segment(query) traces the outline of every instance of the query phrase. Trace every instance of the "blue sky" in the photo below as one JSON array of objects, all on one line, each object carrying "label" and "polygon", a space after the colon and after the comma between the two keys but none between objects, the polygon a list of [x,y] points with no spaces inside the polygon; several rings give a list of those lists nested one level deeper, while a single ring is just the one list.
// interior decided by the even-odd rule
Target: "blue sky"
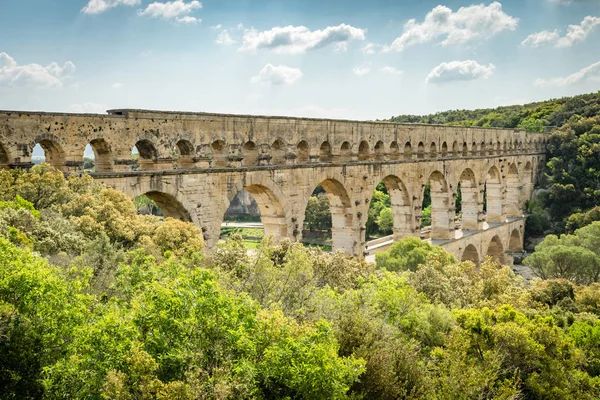
[{"label": "blue sky", "polygon": [[0,5],[0,109],[87,112],[101,112],[110,108],[134,108],[362,119],[379,119],[406,113],[422,114],[449,109],[487,107],[526,102],[600,90],[600,0],[523,0],[496,2],[458,1],[342,0],[252,0],[160,1],[136,0],[1,0]]}]

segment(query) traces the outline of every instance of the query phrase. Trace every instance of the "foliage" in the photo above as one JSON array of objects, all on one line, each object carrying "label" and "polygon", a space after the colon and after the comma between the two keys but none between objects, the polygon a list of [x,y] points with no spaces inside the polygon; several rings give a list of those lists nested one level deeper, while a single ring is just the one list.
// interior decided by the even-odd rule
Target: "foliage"
[{"label": "foliage", "polygon": [[448,264],[455,261],[454,257],[438,246],[433,246],[429,243],[421,240],[415,237],[408,237],[394,243],[388,250],[382,252],[376,253],[376,262],[377,268],[386,269],[389,271],[416,271],[419,266],[425,263],[428,257],[435,257],[439,258],[441,263]]},{"label": "foliage", "polygon": [[326,195],[323,194],[315,196],[311,196],[308,201],[306,209],[304,224],[304,229],[311,231],[327,231],[331,229],[332,225],[331,213],[329,207],[329,201]]}]

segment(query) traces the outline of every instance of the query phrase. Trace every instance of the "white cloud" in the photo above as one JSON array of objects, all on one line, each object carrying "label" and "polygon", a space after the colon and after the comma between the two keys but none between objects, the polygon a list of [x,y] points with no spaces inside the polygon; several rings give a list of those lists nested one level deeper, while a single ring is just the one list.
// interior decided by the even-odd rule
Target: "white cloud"
[{"label": "white cloud", "polygon": [[583,3],[587,3],[598,2],[598,0],[549,0],[550,2],[560,4]]},{"label": "white cloud", "polygon": [[270,30],[260,32],[254,29],[245,29],[243,37],[243,43],[240,50],[249,51],[255,51],[261,49],[268,49],[278,53],[295,54],[326,47],[333,44],[337,50],[345,50],[348,43],[353,40],[365,40],[365,30],[344,24],[328,27],[322,30],[311,31],[306,26],[295,26],[275,27]]},{"label": "white cloud", "polygon": [[504,13],[500,2],[494,2],[487,6],[482,4],[465,7],[461,7],[458,11],[454,12],[448,7],[440,5],[431,10],[426,16],[423,22],[419,23],[414,19],[409,20],[405,25],[403,34],[394,40],[392,44],[384,48],[385,51],[401,51],[412,45],[430,42],[441,36],[446,38],[440,43],[444,46],[462,44],[472,41],[489,38],[504,30],[515,30],[519,20]]},{"label": "white cloud", "polygon": [[131,6],[141,5],[141,0],[89,0],[88,4],[81,10],[82,13],[89,14],[98,14],[108,10],[108,9],[116,7],[120,5]]},{"label": "white cloud", "polygon": [[124,85],[121,83],[115,83],[111,85],[111,88],[117,90],[123,88]]},{"label": "white cloud", "polygon": [[300,69],[283,66],[284,65],[274,66],[270,63],[263,67],[257,76],[252,77],[251,83],[264,83],[272,85],[291,85],[301,78],[302,78],[303,74]]},{"label": "white cloud", "polygon": [[382,47],[381,45],[369,42],[362,47],[362,52],[367,55],[374,54],[377,50],[378,49]]},{"label": "white cloud", "polygon": [[16,61],[6,53],[2,52],[0,55],[0,86],[5,86],[52,87],[62,87],[64,80],[72,75],[75,70],[75,66],[70,60],[61,66],[54,62],[45,67],[41,65],[37,64],[18,65]]},{"label": "white cloud", "polygon": [[526,46],[537,47],[544,45],[554,44],[554,46],[558,48],[565,47],[570,47],[575,44],[584,41],[593,31],[596,27],[600,25],[600,18],[598,17],[586,16],[579,25],[569,25],[565,36],[561,37],[558,31],[551,32],[549,31],[544,31],[532,34],[522,41],[521,46],[526,47]]},{"label": "white cloud", "polygon": [[385,66],[380,69],[380,71],[381,71],[388,74],[395,75],[402,75],[403,73],[403,71],[390,66]]},{"label": "white cloud", "polygon": [[539,87],[562,86],[570,86],[589,81],[600,81],[600,61],[599,61],[568,76],[552,78],[547,80],[543,79],[537,79],[534,81],[534,85]]},{"label": "white cloud", "polygon": [[223,27],[222,26],[221,24],[219,24],[209,27],[214,30],[219,30]]},{"label": "white cloud", "polygon": [[481,78],[486,79],[492,75],[496,67],[491,63],[486,66],[480,64],[473,60],[467,60],[463,61],[459,61],[443,62],[432,70],[427,77],[426,83],[439,84],[454,81],[465,81],[479,79]]},{"label": "white cloud", "polygon": [[354,67],[353,70],[354,74],[358,76],[363,76],[369,73],[372,70],[368,67]]},{"label": "white cloud", "polygon": [[202,4],[196,0],[186,3],[182,0],[176,0],[163,3],[159,2],[150,3],[144,10],[139,10],[139,15],[154,18],[161,18],[182,23],[192,23],[199,22],[200,20],[189,15],[192,11],[202,8]]},{"label": "white cloud", "polygon": [[230,36],[229,32],[225,29],[226,30],[221,31],[217,38],[215,42],[218,44],[223,45],[231,45],[237,42]]},{"label": "white cloud", "polygon": [[83,103],[79,104],[72,104],[67,108],[67,112],[75,113],[98,114],[105,114],[108,107],[106,104],[88,103]]}]

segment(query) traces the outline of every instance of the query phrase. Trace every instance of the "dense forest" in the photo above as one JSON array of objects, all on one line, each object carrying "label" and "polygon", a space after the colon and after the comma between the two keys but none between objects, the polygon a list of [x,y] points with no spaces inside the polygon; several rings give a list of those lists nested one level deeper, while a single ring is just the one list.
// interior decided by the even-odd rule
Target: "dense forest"
[{"label": "dense forest", "polygon": [[[201,230],[192,224],[154,215],[153,204],[139,200],[135,203],[123,194],[94,182],[88,175],[66,177],[44,163],[29,170],[0,170],[0,399],[94,399],[600,399],[600,140],[599,93],[529,105],[474,112],[461,111],[438,114],[441,123],[487,124],[480,121],[502,121],[531,130],[552,129],[546,170],[529,205],[528,232],[545,238],[525,261],[540,278],[527,282],[507,267],[486,260],[480,265],[455,260],[452,255],[417,238],[407,238],[378,254],[371,264],[340,253],[328,253],[287,241],[275,243],[268,236],[250,252],[241,237],[235,234],[210,253],[205,253]],[[369,216],[370,234],[384,234],[391,229],[389,195],[379,186]],[[313,201],[316,212],[307,219],[317,229],[328,229],[319,213],[327,212],[327,204],[318,195]]]}]

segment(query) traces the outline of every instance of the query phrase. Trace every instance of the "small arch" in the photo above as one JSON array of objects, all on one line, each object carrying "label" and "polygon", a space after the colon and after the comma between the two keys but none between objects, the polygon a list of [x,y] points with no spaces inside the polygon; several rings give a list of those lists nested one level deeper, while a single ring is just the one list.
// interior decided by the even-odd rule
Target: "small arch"
[{"label": "small arch", "polygon": [[487,151],[485,142],[482,141],[480,145],[479,151],[480,150],[479,154],[482,156],[486,155],[486,153]]},{"label": "small arch", "polygon": [[465,249],[462,254],[461,258],[461,262],[470,261],[474,263],[475,265],[479,265],[480,261],[480,259],[479,254],[475,246],[471,244],[469,244]]},{"label": "small arch", "polygon": [[457,141],[454,141],[452,147],[452,152],[453,156],[458,156],[459,154],[459,145]]},{"label": "small arch", "polygon": [[375,159],[378,160],[384,160],[385,158],[385,147],[383,141],[378,141],[375,146],[374,151],[375,149]]},{"label": "small arch", "polygon": [[310,150],[308,144],[306,140],[302,140],[297,144],[296,149],[296,163],[300,164],[304,163],[308,163],[310,160]]},{"label": "small arch", "polygon": [[498,140],[496,144],[496,149],[495,149],[497,154],[501,154],[502,152],[502,145],[500,141]]},{"label": "small arch", "polygon": [[228,151],[226,143],[222,140],[216,140],[211,144],[212,154],[212,167],[224,167],[228,165]]},{"label": "small arch", "polygon": [[446,142],[443,142],[441,150],[441,156],[443,157],[447,157],[448,155],[448,146]]},{"label": "small arch", "polygon": [[404,159],[411,159],[412,157],[412,148],[410,142],[407,142],[404,147]]},{"label": "small arch", "polygon": [[331,162],[332,160],[332,155],[331,146],[329,142],[325,141],[321,144],[320,148],[320,152],[319,161],[322,162]]},{"label": "small arch", "polygon": [[390,159],[393,160],[398,160],[400,157],[399,147],[397,142],[395,141],[393,141],[390,146]]},{"label": "small arch", "polygon": [[523,250],[523,242],[522,240],[520,231],[518,229],[514,229],[511,234],[509,242],[509,251],[513,253],[522,252]]},{"label": "small arch", "polygon": [[370,149],[369,145],[367,141],[364,140],[360,142],[358,153],[358,157],[359,161],[365,161],[369,159],[370,157]]},{"label": "small arch", "polygon": [[430,157],[432,158],[436,158],[438,157],[438,153],[436,143],[434,142],[432,142],[430,146]]},{"label": "small arch", "polygon": [[175,197],[169,194],[163,192],[155,191],[150,191],[143,194],[152,200],[160,209],[165,217],[168,217],[176,219],[187,222],[193,222],[189,212],[186,209],[182,203],[178,201]]},{"label": "small arch", "polygon": [[504,256],[504,249],[501,240],[496,234],[491,240],[488,246],[487,252],[487,256],[491,257],[492,261],[498,264],[503,265],[505,261]]},{"label": "small arch", "polygon": [[271,146],[271,164],[279,165],[280,164],[285,164],[286,148],[284,142],[280,139],[276,139]]},{"label": "small arch", "polygon": [[352,155],[351,144],[347,141],[346,141],[342,143],[340,150],[340,158],[342,162],[348,162],[352,160]]},{"label": "small arch", "polygon": [[503,153],[506,153],[508,150],[508,145],[506,140],[504,140],[502,150]]},{"label": "small arch", "polygon": [[493,155],[494,153],[494,142],[492,142],[491,139],[487,146],[487,155]]},{"label": "small arch", "polygon": [[49,164],[56,169],[64,172],[66,168],[65,161],[65,153],[62,147],[58,142],[58,140],[45,136],[43,136],[37,140],[36,139],[36,144],[43,150],[44,156],[44,161]]},{"label": "small arch", "polygon": [[258,165],[258,158],[259,154],[258,149],[256,145],[253,141],[247,141],[242,147],[242,165],[249,166],[254,165]]},{"label": "small arch", "polygon": [[463,142],[462,149],[462,153],[463,157],[467,157],[469,153],[468,152],[468,146],[466,142]]},{"label": "small arch", "polygon": [[[89,142],[89,146],[92,151],[94,160],[93,163],[93,170],[96,172],[105,172],[113,170],[113,160],[111,148],[107,141],[102,138],[97,138]],[[85,151],[84,153],[84,159],[85,157]]]},{"label": "small arch", "polygon": [[529,184],[533,182],[533,174],[532,176],[533,170],[532,163],[529,161],[527,161],[524,168],[523,181],[525,184]]},{"label": "small arch", "polygon": [[179,155],[177,160],[177,164],[178,168],[190,168],[194,166],[194,146],[189,140],[181,139],[176,143],[176,147]]},{"label": "small arch", "polygon": [[423,159],[425,155],[425,148],[423,142],[419,142],[417,152],[417,158],[419,159]]},{"label": "small arch", "polygon": [[471,154],[472,156],[476,156],[478,155],[478,151],[477,144],[476,142],[473,142],[471,146]]}]

